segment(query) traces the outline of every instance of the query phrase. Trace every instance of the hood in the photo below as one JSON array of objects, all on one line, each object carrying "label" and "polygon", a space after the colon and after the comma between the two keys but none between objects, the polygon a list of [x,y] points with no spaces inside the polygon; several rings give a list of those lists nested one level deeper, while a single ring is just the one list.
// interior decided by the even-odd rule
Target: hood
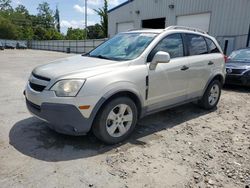
[{"label": "hood", "polygon": [[226,63],[226,67],[229,68],[244,69],[250,69],[250,60],[249,62],[241,61],[236,61],[230,60]]},{"label": "hood", "polygon": [[127,66],[127,63],[125,64],[122,62],[115,61],[96,58],[83,56],[82,55],[79,55],[75,56],[62,59],[57,60],[45,65],[40,66],[34,69],[33,72],[34,74],[45,77],[51,79],[57,79],[61,77],[65,77],[73,75],[75,75],[79,76],[79,74],[84,76],[84,78],[90,77],[93,76],[107,72],[117,68]]}]

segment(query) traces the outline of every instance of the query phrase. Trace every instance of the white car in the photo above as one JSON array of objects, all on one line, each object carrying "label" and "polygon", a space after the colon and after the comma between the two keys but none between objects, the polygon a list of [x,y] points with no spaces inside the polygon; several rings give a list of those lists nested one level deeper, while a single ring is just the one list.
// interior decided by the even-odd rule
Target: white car
[{"label": "white car", "polygon": [[206,109],[215,108],[220,98],[222,85],[225,79],[225,60],[221,49],[216,40],[204,32],[195,29],[177,26],[172,26],[162,30],[141,30],[119,33],[113,38],[104,43],[86,55],[79,55],[59,60],[46,65],[39,66],[33,70],[24,93],[28,110],[37,117],[47,122],[49,127],[58,132],[71,135],[83,135],[92,130],[97,137],[106,143],[111,144],[121,142],[131,134],[135,127],[138,119],[153,113],[186,103],[198,101],[200,105]]}]

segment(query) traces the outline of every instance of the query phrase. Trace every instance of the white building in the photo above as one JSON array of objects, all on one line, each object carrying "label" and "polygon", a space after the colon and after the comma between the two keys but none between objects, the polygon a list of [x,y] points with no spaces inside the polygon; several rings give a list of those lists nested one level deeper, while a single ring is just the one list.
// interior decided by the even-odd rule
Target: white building
[{"label": "white building", "polygon": [[250,0],[130,0],[110,10],[108,14],[109,18],[109,36],[111,37],[120,32],[129,30],[130,29],[155,28],[164,28],[171,25],[179,25],[199,28],[206,31],[211,35],[215,36],[227,54],[231,52],[232,50],[245,47],[249,45],[250,37]]}]

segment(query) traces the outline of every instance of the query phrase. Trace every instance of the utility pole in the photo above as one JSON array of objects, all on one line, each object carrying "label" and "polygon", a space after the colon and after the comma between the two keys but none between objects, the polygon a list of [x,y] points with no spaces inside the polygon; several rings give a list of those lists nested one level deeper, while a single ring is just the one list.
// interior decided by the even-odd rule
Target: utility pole
[{"label": "utility pole", "polygon": [[82,31],[86,33],[83,34],[85,34],[84,39],[84,51],[86,54],[86,47],[87,33],[87,0],[85,0],[85,17],[84,15],[85,21],[85,29]]},{"label": "utility pole", "polygon": [[85,41],[87,38],[87,31],[88,33],[87,28],[87,0],[85,0]]}]

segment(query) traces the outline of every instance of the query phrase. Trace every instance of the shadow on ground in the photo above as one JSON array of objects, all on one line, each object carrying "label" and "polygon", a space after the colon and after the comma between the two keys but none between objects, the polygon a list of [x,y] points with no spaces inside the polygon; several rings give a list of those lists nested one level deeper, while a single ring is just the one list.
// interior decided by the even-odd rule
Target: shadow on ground
[{"label": "shadow on ground", "polygon": [[62,135],[55,132],[47,127],[45,122],[43,122],[34,117],[17,122],[10,130],[9,137],[10,144],[23,154],[40,160],[53,162],[58,161],[64,161],[90,157],[93,156],[108,152],[114,152],[113,148],[121,147],[125,149],[127,147],[142,146],[146,144],[148,140],[157,139],[154,133],[177,126],[184,122],[204,115],[211,112],[202,110],[193,104],[190,104],[182,106],[146,117],[138,122],[138,126],[131,137],[123,143],[117,145],[109,146],[105,145],[99,141],[91,134],[86,136],[76,137]]}]

